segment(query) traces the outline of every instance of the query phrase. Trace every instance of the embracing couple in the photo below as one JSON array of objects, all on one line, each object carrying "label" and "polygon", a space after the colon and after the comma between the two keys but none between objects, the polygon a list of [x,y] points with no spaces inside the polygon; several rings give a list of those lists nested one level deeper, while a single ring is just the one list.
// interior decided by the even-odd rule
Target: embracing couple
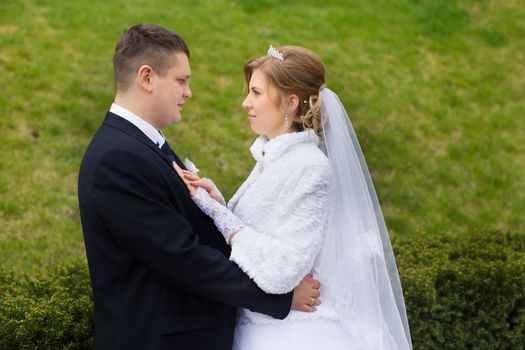
[{"label": "embracing couple", "polygon": [[181,36],[159,26],[139,24],[125,31],[116,47],[113,59],[116,96],[113,104],[85,153],[80,170],[78,196],[95,307],[95,336],[97,349],[335,349],[412,349],[402,292],[390,243],[375,191],[355,134],[344,108],[335,94],[325,87],[325,69],[319,57],[305,48],[290,46],[269,49],[267,53],[248,61],[244,67],[247,95],[241,106],[247,111],[251,128],[258,136],[250,149],[256,163],[251,173],[227,204],[212,180],[199,177],[194,167],[185,166],[163,136],[161,129],[180,121],[184,104],[191,96],[189,50]]}]

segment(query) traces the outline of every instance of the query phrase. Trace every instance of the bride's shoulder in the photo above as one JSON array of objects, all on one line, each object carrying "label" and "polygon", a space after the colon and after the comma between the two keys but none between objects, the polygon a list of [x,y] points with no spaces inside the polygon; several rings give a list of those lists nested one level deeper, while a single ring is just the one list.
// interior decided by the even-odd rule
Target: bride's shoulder
[{"label": "bride's shoulder", "polygon": [[312,142],[305,143],[300,147],[296,148],[296,156],[303,164],[308,165],[312,165],[327,166],[329,165],[329,161],[327,157],[323,151],[318,147],[318,145]]},{"label": "bride's shoulder", "polygon": [[303,147],[298,147],[293,151],[288,160],[288,164],[300,173],[317,173],[324,177],[328,177],[331,173],[331,168],[330,163],[327,157],[316,144],[312,143],[303,144]]}]

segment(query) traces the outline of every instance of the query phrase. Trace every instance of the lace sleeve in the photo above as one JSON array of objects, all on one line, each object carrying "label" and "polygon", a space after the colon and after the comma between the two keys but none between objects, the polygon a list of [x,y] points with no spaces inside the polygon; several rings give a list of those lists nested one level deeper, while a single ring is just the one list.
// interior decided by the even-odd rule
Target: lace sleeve
[{"label": "lace sleeve", "polygon": [[[211,197],[205,189],[199,187],[192,199],[203,212],[213,220],[217,228],[222,234],[228,243],[231,235],[241,230],[244,226],[241,220],[234,215],[225,205],[218,202]],[[220,193],[217,188],[217,192]]]}]

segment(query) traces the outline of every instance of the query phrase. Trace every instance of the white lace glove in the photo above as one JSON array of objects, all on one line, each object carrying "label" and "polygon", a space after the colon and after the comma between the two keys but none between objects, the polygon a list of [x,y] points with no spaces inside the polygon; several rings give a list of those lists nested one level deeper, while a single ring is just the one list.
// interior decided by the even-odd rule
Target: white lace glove
[{"label": "white lace glove", "polygon": [[244,226],[241,220],[234,215],[228,208],[211,197],[205,189],[198,187],[195,194],[192,198],[193,200],[201,210],[213,220],[217,228],[222,234],[229,245],[230,239],[232,235],[240,231]]}]

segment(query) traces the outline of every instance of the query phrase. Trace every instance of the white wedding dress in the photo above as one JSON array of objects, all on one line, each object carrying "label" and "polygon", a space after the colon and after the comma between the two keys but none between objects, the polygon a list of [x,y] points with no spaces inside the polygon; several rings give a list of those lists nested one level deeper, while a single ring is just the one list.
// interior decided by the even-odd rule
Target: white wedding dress
[{"label": "white wedding dress", "polygon": [[[367,173],[356,178],[357,187],[349,182],[350,194],[340,187],[341,173],[339,168],[345,161],[328,158],[319,146],[319,138],[312,129],[307,129],[301,132],[284,134],[269,140],[260,135],[250,149],[257,163],[251,173],[226,206],[215,201],[200,187],[193,200],[214,222],[226,239],[235,233],[231,242],[232,251],[230,258],[266,292],[278,294],[290,292],[310,271],[321,283],[321,303],[313,313],[293,311],[282,321],[245,309],[239,309],[233,349],[240,350],[318,349],[373,350],[412,349],[403,307],[395,300],[401,289],[391,282],[392,266],[384,261],[392,258],[389,243],[382,240],[373,207],[374,201],[362,202],[358,200],[364,192],[370,197],[365,181]],[[331,91],[325,88],[321,97],[336,104]],[[362,170],[352,163],[343,175],[355,179],[349,172]],[[361,217],[373,217],[370,222],[362,222]],[[326,132],[330,131],[330,125],[325,123]],[[325,133],[325,142],[332,137]],[[322,109],[326,115],[326,102]]]},{"label": "white wedding dress", "polygon": [[[283,134],[269,141],[260,136],[252,146],[251,151],[257,163],[249,176],[228,203],[228,208],[240,221],[222,215],[220,227],[229,226],[228,230],[238,230],[232,241],[232,251],[230,259],[234,261],[267,293],[287,293],[297,286],[304,276],[310,272],[322,283],[322,303],[314,313],[291,311],[286,319],[279,320],[245,309],[239,310],[233,349],[245,350],[272,349],[352,349],[351,337],[339,323],[334,307],[329,299],[324,297],[324,291],[329,288],[322,272],[317,271],[316,261],[322,249],[323,238],[327,228],[327,214],[331,174],[328,159],[318,147],[319,137],[310,129],[301,132]],[[206,199],[206,193],[202,190],[196,197],[196,201],[208,214],[211,207],[221,206]],[[212,217],[218,218],[217,212]]]}]

